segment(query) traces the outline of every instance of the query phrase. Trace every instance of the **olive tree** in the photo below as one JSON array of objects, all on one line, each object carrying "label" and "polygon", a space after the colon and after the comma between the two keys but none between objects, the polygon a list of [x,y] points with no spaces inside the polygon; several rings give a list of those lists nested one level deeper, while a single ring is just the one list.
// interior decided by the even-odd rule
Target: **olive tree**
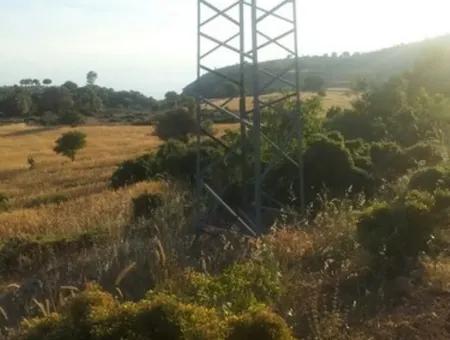
[{"label": "olive tree", "polygon": [[84,133],[77,131],[72,131],[64,134],[56,141],[56,145],[54,150],[57,154],[61,154],[69,158],[73,161],[75,160],[75,157],[78,151],[82,149],[86,146],[86,136]]}]

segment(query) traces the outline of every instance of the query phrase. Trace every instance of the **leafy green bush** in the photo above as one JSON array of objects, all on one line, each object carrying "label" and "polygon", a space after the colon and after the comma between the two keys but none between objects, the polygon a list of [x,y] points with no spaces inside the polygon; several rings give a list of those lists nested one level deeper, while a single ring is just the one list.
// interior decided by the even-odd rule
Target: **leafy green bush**
[{"label": "leafy green bush", "polygon": [[365,112],[360,112],[356,110],[339,110],[333,109],[328,114],[328,118],[324,124],[326,129],[330,131],[339,131],[345,138],[349,140],[361,138],[366,141],[377,141],[386,137],[387,133],[385,124],[380,120],[375,120]]},{"label": "leafy green bush", "polygon": [[305,176],[306,182],[311,191],[311,196],[319,193],[322,189],[327,188],[334,195],[338,195],[342,194],[351,187],[356,191],[371,191],[372,181],[368,173],[361,169],[356,167],[349,151],[342,143],[321,137],[314,142],[310,144],[304,155]]},{"label": "leafy green bush", "polygon": [[215,276],[193,272],[186,273],[182,282],[182,286],[177,288],[181,295],[185,299],[189,302],[216,308],[227,314],[234,313],[240,313],[260,304],[270,304],[279,296],[281,287],[280,277],[277,266],[250,261],[242,264],[236,264],[224,271],[221,275]]},{"label": "leafy green bush", "polygon": [[62,115],[58,118],[58,123],[64,125],[69,125],[74,126],[84,124],[84,117],[81,115],[75,112],[71,111],[72,112],[67,112]]},{"label": "leafy green bush", "polygon": [[433,192],[435,190],[440,187],[444,188],[450,188],[450,170],[445,168],[437,167],[432,167],[430,168],[422,169],[414,173],[411,178],[409,185],[410,189],[414,190],[421,190],[429,192]]},{"label": "leafy green bush", "polygon": [[145,217],[146,218],[151,217],[154,210],[162,205],[162,198],[160,194],[150,193],[145,193],[133,199],[133,203],[134,217],[137,218]]},{"label": "leafy green bush", "polygon": [[244,314],[238,317],[232,318],[228,322],[230,330],[226,340],[245,340],[249,339],[268,340],[292,340],[294,339],[288,326],[284,320],[279,316],[268,310],[262,309],[258,309]]},{"label": "leafy green bush", "polygon": [[154,177],[159,169],[156,164],[154,155],[150,154],[147,154],[134,160],[130,160],[126,161],[119,165],[118,169],[114,172],[111,179],[111,183],[112,187],[116,189],[125,186],[150,179],[150,178]]},{"label": "leafy green bush", "polygon": [[398,199],[394,202],[387,203],[387,202],[375,204],[361,215],[359,219],[357,232],[359,241],[363,247],[367,249],[375,258],[384,259],[391,263],[395,269],[403,269],[407,259],[417,259],[420,253],[427,250],[429,242],[432,238],[435,225],[435,220],[433,215],[433,211],[435,203],[433,196],[427,193],[412,191],[404,197]]},{"label": "leafy green bush", "polygon": [[80,150],[86,146],[86,136],[84,133],[77,131],[72,131],[64,134],[56,141],[56,145],[54,149],[55,152],[63,155],[70,158],[73,162],[75,159],[76,153]]},{"label": "leafy green bush", "polygon": [[5,194],[1,193],[0,194],[0,212],[7,209],[9,203],[9,199]]},{"label": "leafy green bush", "polygon": [[423,164],[429,166],[433,166],[443,161],[443,158],[439,149],[437,146],[430,143],[425,142],[421,142],[414,145],[404,150],[407,158],[408,157],[412,163],[419,164]]},{"label": "leafy green bush", "polygon": [[370,150],[370,154],[373,167],[374,174],[379,178],[391,180],[405,174],[413,165],[411,161],[400,146],[393,142],[380,142],[378,143],[373,143]]},{"label": "leafy green bush", "polygon": [[[167,176],[182,180],[193,181],[196,173],[196,146],[192,143],[185,144],[175,140],[171,140],[160,147],[156,153],[144,155],[134,160],[127,161],[121,164],[117,170],[113,174],[111,181],[113,188],[118,188],[142,181],[156,179],[162,176]],[[200,152],[204,163],[207,164],[212,162],[222,156],[222,152],[218,147],[207,142],[203,142],[200,148]]]},{"label": "leafy green bush", "polygon": [[145,339],[164,340],[168,339],[199,340],[224,339],[224,324],[215,311],[201,306],[180,303],[175,297],[162,294],[155,295],[151,300],[143,300],[137,303],[128,303],[120,304],[110,295],[95,287],[90,287],[86,291],[71,299],[59,314],[52,314],[24,322],[22,329],[22,339],[27,340],[47,339],[56,340],[128,340]]},{"label": "leafy green bush", "polygon": [[197,123],[193,112],[185,108],[179,107],[167,112],[159,115],[156,119],[156,127],[155,131],[157,136],[164,140],[172,139],[176,139],[184,141],[187,141],[189,135],[197,132]]}]

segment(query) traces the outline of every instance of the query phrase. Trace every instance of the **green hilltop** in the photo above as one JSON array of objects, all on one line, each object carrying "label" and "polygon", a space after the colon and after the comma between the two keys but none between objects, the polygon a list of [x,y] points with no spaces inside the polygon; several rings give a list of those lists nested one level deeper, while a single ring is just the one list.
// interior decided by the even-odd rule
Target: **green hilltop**
[{"label": "green hilltop", "polygon": [[[300,79],[302,84],[309,77],[319,77],[323,79],[325,88],[337,87],[354,87],[361,79],[368,83],[380,84],[393,76],[407,71],[413,67],[418,60],[429,52],[438,49],[450,49],[450,34],[418,42],[400,45],[372,52],[350,54],[345,52],[341,55],[307,56],[300,58]],[[207,73],[199,81],[195,81],[184,88],[184,93],[188,95],[195,95],[198,90],[203,96],[211,98],[216,97],[225,97],[233,95],[233,88],[229,82],[212,73]],[[261,68],[272,73],[277,73],[289,67],[289,63],[293,63],[292,59],[280,59],[263,62]],[[239,65],[225,67],[219,70],[229,77],[238,80]],[[265,91],[270,92],[282,90],[285,85],[277,80]],[[251,93],[251,68],[246,66],[247,82],[246,87]],[[285,79],[293,80],[293,74],[286,74]],[[265,76],[261,74],[263,83]]]}]

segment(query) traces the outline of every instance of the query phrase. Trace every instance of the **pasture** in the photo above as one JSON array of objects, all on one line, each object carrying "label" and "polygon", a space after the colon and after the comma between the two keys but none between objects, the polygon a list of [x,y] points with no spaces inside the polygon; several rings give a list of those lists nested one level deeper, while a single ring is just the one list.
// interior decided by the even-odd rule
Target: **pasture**
[{"label": "pasture", "polygon": [[[75,162],[54,153],[53,149],[55,140],[62,134],[72,129],[59,127],[53,128],[32,127],[21,124],[0,126],[0,191],[9,198],[8,210],[0,212],[0,237],[5,238],[16,236],[65,236],[75,233],[84,232],[94,228],[108,227],[112,232],[115,227],[125,224],[130,216],[131,197],[145,190],[156,190],[159,185],[155,183],[143,184],[115,192],[109,189],[109,181],[112,173],[120,162],[153,150],[162,142],[157,137],[153,136],[151,127],[123,126],[88,126],[77,128],[88,136],[86,148],[80,151]],[[29,169],[27,160],[31,155],[36,163],[34,169]]]}]

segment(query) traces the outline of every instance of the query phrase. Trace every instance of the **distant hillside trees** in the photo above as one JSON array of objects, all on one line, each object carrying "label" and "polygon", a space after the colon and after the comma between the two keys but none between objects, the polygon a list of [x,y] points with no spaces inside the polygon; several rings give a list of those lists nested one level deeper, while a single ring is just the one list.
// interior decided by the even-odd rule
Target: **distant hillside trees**
[{"label": "distant hillside trees", "polygon": [[39,104],[39,108],[41,112],[45,112],[50,111],[54,113],[63,113],[68,110],[72,110],[74,106],[74,101],[71,93],[66,87],[62,86],[63,87],[50,87],[45,89],[42,93],[40,97]]},{"label": "distant hillside trees", "polygon": [[89,85],[81,86],[72,81],[66,81],[62,86],[52,86],[52,81],[48,78],[41,81],[30,78],[20,80],[20,86],[10,87],[0,87],[0,117],[11,119],[21,118],[46,125],[63,124],[77,125],[84,121],[83,116],[105,117],[109,119],[115,115],[123,118],[126,113],[126,119],[133,119],[133,113],[139,114],[140,119],[148,121],[151,113],[161,110],[168,110],[180,107],[187,107],[191,111],[196,103],[189,97],[172,92],[168,92],[165,99],[160,101],[136,91],[120,91],[95,85],[96,73],[92,71],[88,73]]},{"label": "distant hillside trees", "polygon": [[101,111],[103,107],[103,102],[94,89],[90,87],[84,87],[82,88],[76,89],[75,93],[76,109],[81,113],[89,115],[90,114],[96,113]]},{"label": "distant hillside trees", "polygon": [[89,71],[87,74],[86,78],[87,82],[87,85],[93,86],[98,78],[98,74],[94,71]]},{"label": "distant hillside trees", "polygon": [[3,100],[0,96],[0,112],[9,117],[15,116],[22,117],[27,115],[31,112],[33,104],[32,98],[29,92],[25,89],[15,87],[4,95]]}]

